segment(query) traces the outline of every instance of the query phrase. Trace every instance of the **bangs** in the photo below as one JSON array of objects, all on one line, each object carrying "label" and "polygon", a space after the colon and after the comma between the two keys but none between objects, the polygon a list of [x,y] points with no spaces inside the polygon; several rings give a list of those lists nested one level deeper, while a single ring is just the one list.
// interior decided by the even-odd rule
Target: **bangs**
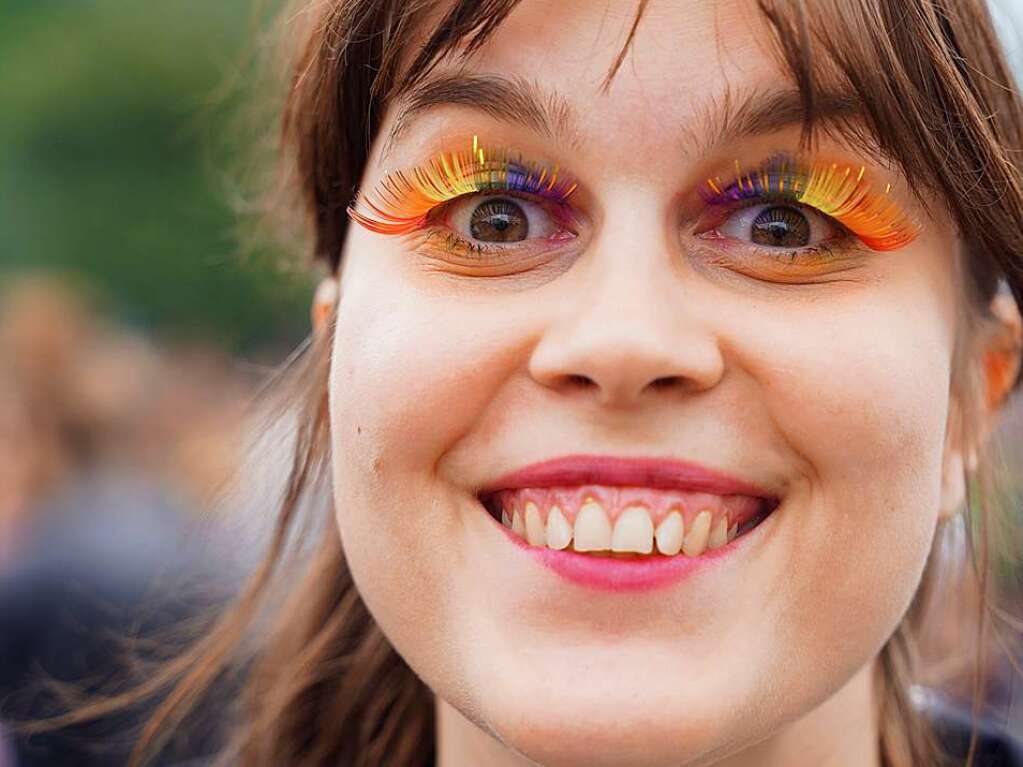
[{"label": "bangs", "polygon": [[[521,0],[457,0],[439,22],[416,58],[407,69],[394,91],[382,95],[388,98],[411,89],[432,71],[443,58],[460,50],[460,58],[466,58],[482,46],[518,5]],[[606,90],[625,59],[649,0],[637,0],[637,8],[626,39],[601,87]],[[396,62],[385,62],[385,69],[396,71]],[[426,8],[421,7],[412,11],[421,19]]]}]

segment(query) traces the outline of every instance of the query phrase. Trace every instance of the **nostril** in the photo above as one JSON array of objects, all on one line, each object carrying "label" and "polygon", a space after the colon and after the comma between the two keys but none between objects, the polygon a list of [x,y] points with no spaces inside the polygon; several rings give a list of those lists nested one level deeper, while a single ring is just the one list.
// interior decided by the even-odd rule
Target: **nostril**
[{"label": "nostril", "polygon": [[569,374],[566,378],[568,384],[580,387],[581,388],[587,388],[595,385],[595,382],[587,376],[580,374]]},{"label": "nostril", "polygon": [[681,379],[677,376],[666,376],[664,377],[660,377],[653,380],[650,385],[654,388],[660,389],[661,388],[669,388],[678,384]]}]

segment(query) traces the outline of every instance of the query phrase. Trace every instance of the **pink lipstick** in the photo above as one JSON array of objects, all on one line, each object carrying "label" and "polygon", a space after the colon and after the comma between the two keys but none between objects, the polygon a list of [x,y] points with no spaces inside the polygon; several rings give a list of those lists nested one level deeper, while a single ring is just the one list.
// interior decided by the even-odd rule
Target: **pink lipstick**
[{"label": "pink lipstick", "polygon": [[757,527],[781,503],[777,495],[755,483],[689,462],[657,458],[623,458],[580,454],[536,463],[504,475],[483,488],[478,497],[510,541],[524,553],[573,583],[600,590],[633,591],[667,586],[722,559],[746,543],[745,534]]},{"label": "pink lipstick", "polygon": [[771,492],[750,482],[692,462],[655,458],[627,458],[597,455],[575,454],[531,464],[504,475],[480,490],[481,496],[501,489],[523,487],[543,487],[592,484],[615,486],[629,486],[698,491],[721,495],[736,494],[767,498],[776,498]]}]

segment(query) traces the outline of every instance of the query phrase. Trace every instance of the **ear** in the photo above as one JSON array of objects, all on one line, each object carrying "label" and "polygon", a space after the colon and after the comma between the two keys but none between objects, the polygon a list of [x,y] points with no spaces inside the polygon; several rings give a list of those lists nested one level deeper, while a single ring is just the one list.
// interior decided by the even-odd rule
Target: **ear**
[{"label": "ear", "polygon": [[325,326],[327,322],[336,309],[339,298],[339,287],[337,279],[332,276],[324,279],[319,283],[314,295],[311,311],[311,317],[314,333],[319,334]]},{"label": "ear", "polygon": [[997,410],[1017,377],[1019,372],[1021,363],[1020,352],[1023,347],[1023,319],[1013,296],[1006,290],[998,293],[992,301],[992,311],[1000,320],[999,330],[985,352],[985,367],[987,407],[991,410]]},{"label": "ear", "polygon": [[994,331],[988,336],[981,352],[984,380],[984,401],[974,410],[982,415],[977,436],[979,443],[965,447],[958,445],[953,439],[961,422],[961,411],[959,403],[952,401],[943,461],[942,485],[939,518],[944,521],[955,515],[964,501],[966,492],[964,469],[975,471],[978,463],[978,454],[986,444],[995,426],[1006,397],[1019,372],[1023,347],[1023,319],[1011,293],[1006,290],[998,293],[992,300],[991,309],[997,320]]}]

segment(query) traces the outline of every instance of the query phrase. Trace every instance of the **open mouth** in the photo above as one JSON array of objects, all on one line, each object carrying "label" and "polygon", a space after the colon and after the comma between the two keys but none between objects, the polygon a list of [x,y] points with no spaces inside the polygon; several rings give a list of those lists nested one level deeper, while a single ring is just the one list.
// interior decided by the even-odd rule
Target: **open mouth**
[{"label": "open mouth", "polygon": [[725,546],[759,526],[780,505],[780,499],[743,495],[725,495],[641,487],[583,485],[576,486],[505,489],[480,495],[479,500],[491,516],[530,546],[583,553],[596,557],[631,559],[663,559],[680,556],[693,558]]}]

